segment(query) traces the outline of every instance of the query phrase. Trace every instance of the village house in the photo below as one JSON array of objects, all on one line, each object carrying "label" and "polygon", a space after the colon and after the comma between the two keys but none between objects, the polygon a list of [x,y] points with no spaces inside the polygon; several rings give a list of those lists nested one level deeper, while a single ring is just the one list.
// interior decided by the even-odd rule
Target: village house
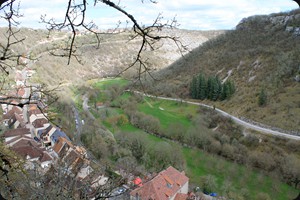
[{"label": "village house", "polygon": [[18,128],[23,126],[24,128],[25,124],[23,118],[23,110],[16,106],[8,106],[6,112],[3,116],[3,121],[4,125],[9,127],[10,128]]},{"label": "village house", "polygon": [[25,85],[26,75],[25,73],[19,70],[17,70],[15,76],[15,81],[17,86],[23,86]]},{"label": "village house", "polygon": [[64,137],[58,137],[58,139],[54,146],[53,145],[53,150],[58,156],[64,164],[66,168],[69,172],[74,174],[76,176],[82,176],[81,179],[83,179],[92,171],[89,166],[89,161],[85,158],[86,154],[86,150],[82,148],[74,146],[70,141],[70,140]]},{"label": "village house", "polygon": [[130,192],[130,199],[133,200],[179,200],[188,198],[188,187],[189,179],[184,172],[180,172],[171,166],[164,170],[159,173],[159,174],[149,181],[145,183],[141,186],[137,188]]},{"label": "village house", "polygon": [[[12,150],[22,157],[26,162],[25,167],[28,168],[34,168],[34,164],[32,163],[36,163],[39,164],[42,168],[46,168],[50,166],[50,165],[53,161],[53,157],[47,152],[45,148],[43,148],[41,144],[32,139],[31,134],[22,134],[24,135],[20,134],[18,136],[11,139],[11,137],[7,137],[6,133],[13,131],[18,129],[14,129],[4,133],[5,141],[6,146],[7,146]],[[27,133],[30,131],[27,128]]]},{"label": "village house", "polygon": [[50,124],[49,123],[48,119],[46,118],[45,114],[41,113],[35,114],[36,113],[31,113],[31,115],[28,111],[29,120],[29,124],[31,124],[33,129],[35,129],[34,132],[36,136],[37,132],[37,128],[39,130],[41,130],[41,128],[46,128],[46,125]]},{"label": "village house", "polygon": [[57,142],[59,139],[60,138],[64,138],[70,141],[70,140],[66,134],[58,128],[53,126],[50,124],[47,123],[42,125],[44,126],[42,127],[34,129],[38,131],[37,132],[36,137],[39,138],[46,148],[47,147],[54,147]]},{"label": "village house", "polygon": [[[21,112],[22,114],[22,108],[21,108],[17,106],[14,105],[16,105],[20,102],[18,102],[15,100],[11,101],[9,100],[4,101],[8,103],[1,104],[2,110],[3,110],[3,114],[7,114],[10,111],[13,113],[16,112],[20,114]],[[8,98],[8,96],[2,96],[3,99]],[[14,110],[15,111],[12,111],[10,110]]]},{"label": "village house", "polygon": [[74,148],[74,146],[70,141],[65,138],[58,138],[58,139],[57,143],[53,146],[53,150],[57,153],[58,156],[62,158],[63,157],[64,157],[70,148]]},{"label": "village house", "polygon": [[50,137],[51,145],[52,147],[57,143],[60,138],[63,138],[67,140],[71,141],[67,135],[65,134],[67,133],[65,133],[58,128],[57,127],[55,131]]},{"label": "village house", "polygon": [[94,171],[90,166],[89,164],[85,164],[80,170],[77,175],[76,177],[78,180],[82,180],[84,179],[90,174]]},{"label": "village house", "polygon": [[43,126],[41,130],[40,128],[37,132],[37,133],[36,137],[39,138],[46,148],[47,147],[51,146],[51,140],[50,138],[52,135],[56,130],[55,126],[54,128],[50,123],[45,129]]},{"label": "village house", "polygon": [[16,129],[12,129],[5,131],[3,135],[4,139],[4,140],[6,143],[16,138],[24,136],[31,137],[31,133],[29,129],[25,128],[18,128]]},{"label": "village house", "polygon": [[30,123],[33,123],[35,120],[40,119],[46,119],[44,120],[48,121],[46,117],[47,115],[43,113],[38,109],[33,110],[31,106],[28,110],[28,114]]}]

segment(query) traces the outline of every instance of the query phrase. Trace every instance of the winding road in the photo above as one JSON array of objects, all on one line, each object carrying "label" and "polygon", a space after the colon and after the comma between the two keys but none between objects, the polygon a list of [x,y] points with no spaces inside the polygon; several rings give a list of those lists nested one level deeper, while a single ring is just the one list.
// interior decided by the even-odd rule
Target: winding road
[{"label": "winding road", "polygon": [[253,124],[250,123],[236,117],[220,109],[216,108],[215,108],[212,106],[197,102],[188,101],[176,98],[172,98],[157,96],[152,95],[148,94],[138,91],[133,91],[127,90],[127,92],[131,92],[142,95],[148,97],[160,99],[165,100],[181,102],[190,104],[195,105],[201,106],[209,108],[214,109],[218,112],[224,116],[229,117],[235,122],[240,125],[246,128],[258,131],[262,133],[279,137],[281,137],[294,140],[300,140],[300,136],[294,135],[289,134],[278,131],[273,130],[266,128]]}]

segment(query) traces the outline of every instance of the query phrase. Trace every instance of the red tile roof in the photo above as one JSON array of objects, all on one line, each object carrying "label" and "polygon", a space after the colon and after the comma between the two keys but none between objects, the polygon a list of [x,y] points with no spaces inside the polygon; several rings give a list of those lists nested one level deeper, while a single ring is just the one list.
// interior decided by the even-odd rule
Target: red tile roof
[{"label": "red tile roof", "polygon": [[5,114],[3,115],[3,119],[12,119],[10,118],[14,117],[15,113],[20,114],[22,114],[22,109],[21,108],[17,106],[13,106],[11,110],[10,110]]},{"label": "red tile roof", "polygon": [[21,88],[18,88],[17,91],[17,96],[19,97],[23,97],[25,94],[25,90],[22,86]]},{"label": "red tile roof", "polygon": [[26,124],[24,119],[22,115],[15,113],[15,117],[16,121],[18,121],[20,123],[18,127],[16,128],[21,128],[25,127],[25,123]]},{"label": "red tile roof", "polygon": [[68,167],[69,166],[73,165],[74,166],[80,163],[84,164],[83,163],[83,160],[80,154],[73,149],[65,156],[64,160]]},{"label": "red tile roof", "polygon": [[39,158],[40,162],[44,162],[53,160],[53,159],[48,153],[44,152],[43,153],[42,157]]},{"label": "red tile roof", "polygon": [[63,137],[59,137],[57,143],[55,143],[54,147],[53,145],[53,149],[59,156],[60,154],[60,153],[66,143],[68,146],[73,148],[73,145],[70,141]]},{"label": "red tile roof", "polygon": [[28,155],[30,159],[32,159],[39,158],[43,156],[43,150],[37,147],[31,146],[23,146],[17,147],[19,146],[13,146],[15,147],[10,148],[18,154],[25,159],[26,159]]},{"label": "red tile roof", "polygon": [[26,159],[28,155],[30,159],[37,159],[41,162],[50,161],[54,159],[47,153],[45,148],[42,148],[42,145],[36,142],[36,141],[29,137],[24,136],[22,137],[18,137],[6,143],[8,145],[12,147],[9,147],[23,158]]},{"label": "red tile roof", "polygon": [[7,144],[9,144],[14,148],[24,147],[29,146],[42,149],[44,152],[45,148],[42,148],[42,144],[38,143],[33,139],[29,137],[27,137],[21,136],[23,137],[18,137],[18,139],[13,139],[14,141],[10,142],[12,141],[7,142]]},{"label": "red tile roof", "polygon": [[188,198],[188,194],[186,194],[178,193],[175,197],[175,199],[173,200],[187,200]]},{"label": "red tile roof", "polygon": [[42,112],[37,106],[36,104],[32,104],[29,106],[28,113],[30,117],[32,114],[41,114]]},{"label": "red tile roof", "polygon": [[180,172],[174,168],[170,167],[165,170],[161,172],[155,177],[151,180],[147,182],[141,187],[137,188],[130,193],[130,195],[134,197],[135,197],[137,193],[139,197],[144,200],[144,199],[163,200],[168,200],[170,196],[171,197],[172,197],[178,192],[181,187],[187,183],[189,179],[185,176],[184,172]]},{"label": "red tile roof", "polygon": [[3,135],[4,135],[5,138],[9,137],[20,136],[24,135],[31,134],[30,130],[26,128],[16,128],[18,129],[13,129],[5,131]]},{"label": "red tile roof", "polygon": [[25,136],[21,135],[23,136],[18,136],[4,143],[9,146],[13,146],[15,144],[11,144],[21,140],[32,140],[32,138],[27,136]]},{"label": "red tile roof", "polygon": [[41,119],[36,119],[36,120],[32,122],[32,124],[35,128],[39,128],[44,127],[44,124],[48,123],[48,120],[45,118],[39,118]]}]

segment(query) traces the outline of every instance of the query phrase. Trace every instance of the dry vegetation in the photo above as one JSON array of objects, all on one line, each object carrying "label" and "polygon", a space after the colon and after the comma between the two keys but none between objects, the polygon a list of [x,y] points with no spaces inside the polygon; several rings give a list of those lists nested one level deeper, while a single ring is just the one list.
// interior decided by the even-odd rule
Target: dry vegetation
[{"label": "dry vegetation", "polygon": [[[48,85],[54,85],[58,83],[78,83],[81,79],[86,79],[114,76],[118,75],[123,70],[129,66],[134,60],[140,44],[139,40],[131,40],[131,32],[127,31],[116,34],[103,34],[101,37],[101,43],[98,49],[96,36],[86,33],[76,36],[77,55],[80,62],[73,58],[70,65],[67,65],[67,57],[51,56],[49,52],[63,48],[71,36],[65,32],[51,32],[51,34],[44,30],[38,30],[22,28],[19,35],[26,38],[23,43],[19,44],[14,50],[32,59],[36,59],[34,63],[28,66],[38,71],[36,81],[44,83]],[[150,51],[143,52],[143,56],[147,59],[147,64],[155,71],[166,67],[177,59],[181,57],[181,53],[178,49],[175,43],[170,40],[163,40],[155,47],[160,48],[154,52]],[[181,42],[191,50],[195,48],[204,42],[224,32],[225,31],[192,31],[176,29],[165,29],[159,34],[179,37]],[[137,69],[133,68],[125,72],[123,76],[130,77],[136,75]],[[6,28],[0,28],[0,33],[6,31]],[[56,54],[60,53],[58,50]]]},{"label": "dry vegetation", "polygon": [[[156,75],[161,81],[156,84],[150,83],[155,86],[152,90],[153,93],[163,95],[174,96],[189,97],[189,84],[193,76],[200,73],[204,73],[208,75],[218,75],[222,80],[228,77],[235,82],[237,89],[236,93],[230,100],[213,104],[237,116],[242,116],[272,126],[278,127],[283,129],[300,131],[300,83],[295,81],[295,77],[300,74],[300,42],[299,44],[300,37],[297,33],[288,31],[289,27],[294,29],[300,26],[299,10],[295,10],[290,13],[281,13],[268,16],[254,16],[244,20],[237,26],[236,30],[229,31],[205,43],[183,58],[178,60],[167,68],[160,71]],[[258,104],[258,96],[263,87],[267,95],[267,105],[261,108]]]}]

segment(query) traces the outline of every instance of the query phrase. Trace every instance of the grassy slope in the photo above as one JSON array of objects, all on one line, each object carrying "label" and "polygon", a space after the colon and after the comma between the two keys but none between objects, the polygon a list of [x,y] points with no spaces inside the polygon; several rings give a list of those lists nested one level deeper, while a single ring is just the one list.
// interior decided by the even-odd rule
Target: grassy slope
[{"label": "grassy slope", "polygon": [[[218,75],[222,80],[231,72],[230,79],[234,80],[238,91],[230,101],[219,102],[216,105],[235,115],[245,117],[270,125],[289,130],[295,130],[300,131],[300,91],[300,84],[294,81],[294,77],[300,73],[300,37],[296,36],[289,32],[285,31],[286,26],[300,27],[300,20],[291,18],[287,25],[272,23],[268,16],[257,16],[247,20],[237,29],[226,33],[214,39],[207,42],[167,68],[162,70],[155,74],[160,81],[154,84],[150,82],[149,86],[153,86],[152,93],[171,96],[179,96],[188,97],[189,89],[189,83],[194,75],[202,72],[208,75]],[[262,108],[258,106],[258,95],[262,87],[267,89],[268,103],[266,107]],[[294,13],[299,13],[298,9],[292,13],[276,14],[284,16],[289,15],[294,16]]]},{"label": "grassy slope", "polygon": [[[139,129],[129,124],[113,128],[110,124],[106,122],[105,125],[113,132],[118,130],[132,133],[133,134],[141,134],[146,136],[153,145],[157,142],[167,142],[177,146],[182,152],[184,156],[186,164],[186,172],[190,179],[190,183],[195,186],[200,185],[200,177],[210,174],[217,178],[218,188],[218,192],[220,193],[225,182],[230,183],[230,190],[239,193],[243,190],[243,191],[253,195],[246,199],[255,199],[255,195],[261,192],[269,194],[273,200],[283,200],[290,199],[297,194],[297,190],[285,184],[276,181],[244,166],[239,165],[235,163],[229,162],[220,157],[211,155],[198,149],[192,149],[184,147],[176,143],[150,135]],[[163,128],[167,129],[170,124],[175,123],[182,123],[187,128],[193,125],[191,123],[187,118],[187,114],[195,115],[198,106],[182,104],[175,102],[163,100],[154,100],[150,98],[146,98],[146,100],[138,105],[139,111],[154,116],[160,120]],[[123,79],[112,79],[114,80],[102,81],[94,85],[103,90],[107,85],[117,84],[119,83],[124,84]],[[115,108],[114,107],[115,113],[123,113],[121,109]],[[129,98],[128,92],[120,98]]]}]

